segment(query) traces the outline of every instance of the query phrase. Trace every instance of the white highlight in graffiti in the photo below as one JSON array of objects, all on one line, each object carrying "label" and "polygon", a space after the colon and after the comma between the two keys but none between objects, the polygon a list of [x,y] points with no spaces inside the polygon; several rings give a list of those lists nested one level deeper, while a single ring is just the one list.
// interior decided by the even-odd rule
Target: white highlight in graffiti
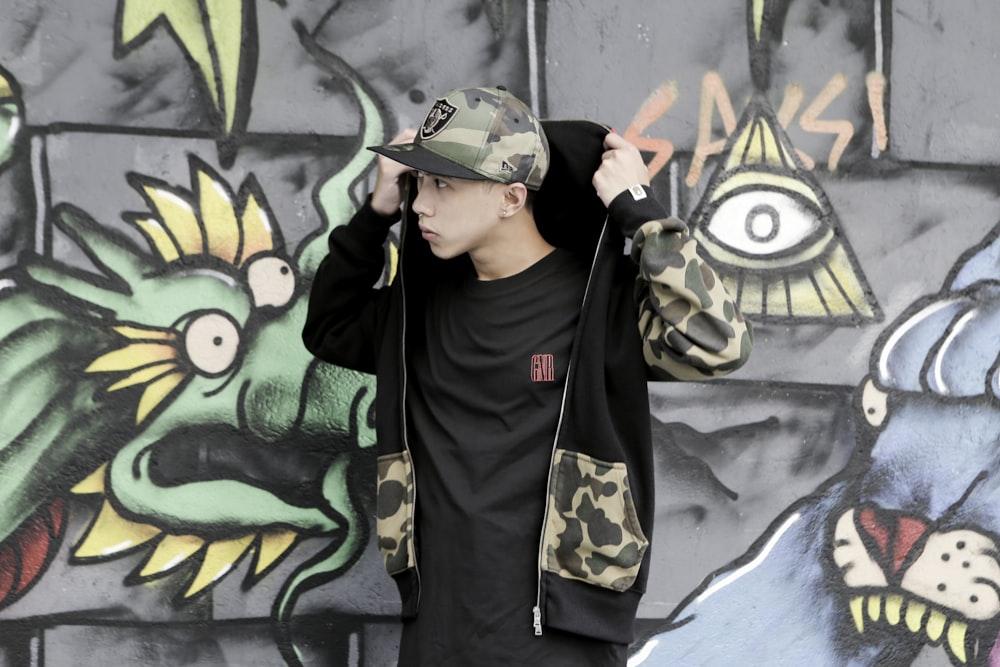
[{"label": "white highlight in graffiti", "polygon": [[530,98],[530,106],[537,117],[541,114],[539,107],[539,96],[537,40],[535,14],[535,0],[529,0],[527,3],[527,24],[528,56]]},{"label": "white highlight in graffiti", "polygon": [[795,513],[779,528],[756,557],[748,563],[734,571],[708,588],[695,599],[694,603],[699,604],[715,593],[751,572],[765,560],[771,551],[789,528],[801,518],[801,513]]},{"label": "white highlight in graffiti", "polygon": [[628,659],[627,667],[637,667],[643,664],[644,662],[649,656],[654,648],[659,644],[659,640],[653,639],[646,643],[640,651]]},{"label": "white highlight in graffiti", "polygon": [[943,396],[947,396],[951,391],[948,387],[948,383],[944,381],[944,376],[941,369],[944,368],[944,360],[948,353],[948,349],[972,318],[973,318],[979,313],[979,309],[972,309],[960,318],[946,338],[934,358],[934,372],[930,379],[931,388],[934,392]]},{"label": "white highlight in graffiti", "polygon": [[[162,197],[173,205],[179,208],[190,215],[196,215],[190,203],[175,193],[161,189],[157,189],[157,194]],[[220,197],[228,199],[227,194],[213,182],[213,187],[220,193]]]},{"label": "white highlight in graffiti", "polygon": [[670,215],[674,217],[679,217],[679,180],[680,182],[679,163],[675,160],[671,160],[669,168],[670,198]]},{"label": "white highlight in graffiti", "polygon": [[943,377],[943,369],[948,351],[955,339],[965,327],[969,321],[975,317],[978,313],[978,309],[973,309],[961,317],[955,325],[940,347],[934,359],[932,376],[929,381],[930,387],[934,392],[944,396],[949,394],[950,390]]},{"label": "white highlight in graffiti", "polygon": [[894,351],[899,341],[913,329],[925,320],[944,308],[953,306],[957,301],[953,299],[944,301],[935,302],[914,316],[894,331],[884,346],[878,362],[878,372],[883,385],[892,386],[892,375],[889,368],[889,357]]},{"label": "white highlight in graffiti", "polygon": [[35,250],[37,254],[44,256],[46,248],[45,240],[48,209],[46,194],[49,190],[45,176],[47,169],[45,151],[45,138],[40,135],[34,135],[31,140],[31,161],[32,175],[36,197],[35,242]]},{"label": "white highlight in graffiti", "polygon": [[[795,513],[788,518],[767,542],[764,547],[753,560],[729,574],[719,581],[712,585],[694,600],[694,604],[699,604],[715,593],[751,572],[765,560],[787,530],[801,518],[801,513]],[[654,638],[650,640],[635,654],[627,661],[627,667],[640,667],[660,642]]]},{"label": "white highlight in graffiti", "polygon": [[11,120],[5,140],[5,143],[12,144],[21,126],[20,117],[14,116]]},{"label": "white highlight in graffiti", "polygon": [[179,271],[173,275],[182,276],[205,276],[215,279],[231,288],[235,290],[241,288],[241,283],[232,277],[211,269],[194,269],[185,271]]}]

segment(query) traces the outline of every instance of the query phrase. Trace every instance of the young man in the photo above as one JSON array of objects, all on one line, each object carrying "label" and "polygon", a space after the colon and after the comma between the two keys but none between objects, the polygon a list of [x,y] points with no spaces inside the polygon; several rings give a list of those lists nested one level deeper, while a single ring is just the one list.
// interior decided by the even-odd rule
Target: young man
[{"label": "young man", "polygon": [[[375,189],[351,221],[329,234],[330,252],[315,276],[303,338],[308,349],[327,362],[377,374],[376,425],[378,436],[378,539],[387,570],[400,589],[404,622],[400,666],[535,665],[624,665],[636,609],[646,583],[653,516],[653,473],[646,379],[705,379],[739,368],[749,355],[752,334],[714,272],[701,261],[682,221],[668,217],[653,196],[639,150],[603,126],[586,121],[538,121],[529,109],[501,87],[454,90],[436,101],[418,132],[406,131],[388,145],[372,149],[380,154]],[[389,287],[373,288],[383,269],[383,246],[390,226],[403,217],[398,275]],[[632,238],[631,256],[624,254],[626,235]]]}]

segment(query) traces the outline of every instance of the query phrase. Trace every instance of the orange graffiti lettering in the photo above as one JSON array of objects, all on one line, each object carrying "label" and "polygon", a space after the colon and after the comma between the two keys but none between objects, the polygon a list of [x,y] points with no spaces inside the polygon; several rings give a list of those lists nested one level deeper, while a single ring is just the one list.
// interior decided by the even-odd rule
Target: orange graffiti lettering
[{"label": "orange graffiti lettering", "polygon": [[799,84],[792,83],[786,87],[782,103],[776,114],[777,119],[783,128],[787,128],[791,121],[792,121],[801,105],[804,98],[804,88]]},{"label": "orange graffiti lettering", "polygon": [[[781,106],[777,112],[776,116],[782,128],[787,129],[794,118],[800,107],[804,98],[804,90],[801,85],[792,83],[788,85],[785,90],[784,97]],[[815,165],[814,160],[802,150],[795,148],[796,153],[807,170],[812,170]]]},{"label": "orange graffiti lettering", "polygon": [[885,151],[888,145],[888,135],[885,112],[885,102],[886,78],[882,73],[873,71],[866,76],[866,85],[868,93],[868,101],[873,120],[873,128],[876,146],[879,151]]},{"label": "orange graffiti lettering", "polygon": [[847,87],[848,80],[845,74],[840,73],[833,76],[817,97],[805,110],[800,117],[799,124],[802,129],[809,132],[836,134],[837,136],[829,155],[827,164],[829,171],[835,171],[840,158],[854,134],[854,126],[849,120],[819,120],[819,116]]},{"label": "orange graffiti lettering", "polygon": [[727,136],[735,130],[736,120],[728,92],[719,74],[713,70],[704,75],[702,83],[698,138],[686,180],[688,186],[693,187],[698,183],[708,156],[721,152],[725,146],[726,138],[712,141],[712,130],[713,110],[717,106]]},{"label": "orange graffiti lettering", "polygon": [[[703,75],[699,109],[697,141],[685,180],[686,186],[695,187],[702,176],[708,157],[719,153],[724,149],[729,136],[736,130],[737,118],[728,91],[719,73],[714,70]],[[625,138],[644,151],[655,154],[648,165],[650,177],[655,176],[671,159],[675,151],[675,144],[667,139],[642,136],[650,126],[666,114],[677,100],[679,93],[675,82],[668,82],[656,88],[642,104],[625,132]],[[801,113],[798,124],[805,132],[836,135],[827,159],[827,166],[830,171],[835,171],[855,132],[854,124],[849,120],[820,119],[820,117],[848,87],[848,77],[839,72],[831,78],[812,102]],[[885,150],[888,143],[885,110],[886,79],[880,72],[870,72],[866,78],[868,100],[872,115],[875,144],[879,150]],[[786,87],[781,105],[776,114],[777,120],[783,128],[787,129],[801,109],[805,98],[803,86],[793,83]],[[817,162],[802,149],[794,148],[805,169],[812,170]],[[713,124],[716,108],[726,136],[720,138],[713,138]]]},{"label": "orange graffiti lettering", "polygon": [[647,166],[650,178],[656,175],[670,160],[674,151],[674,144],[668,140],[641,136],[643,132],[670,109],[677,97],[677,86],[675,82],[668,82],[655,89],[643,103],[625,132],[624,138],[634,144],[641,150],[655,153],[654,157]]}]

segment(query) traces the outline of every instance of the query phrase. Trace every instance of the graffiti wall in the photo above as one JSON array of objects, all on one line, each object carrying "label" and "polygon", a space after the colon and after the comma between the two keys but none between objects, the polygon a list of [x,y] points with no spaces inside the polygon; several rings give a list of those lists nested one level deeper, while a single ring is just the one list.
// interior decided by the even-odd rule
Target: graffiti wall
[{"label": "graffiti wall", "polygon": [[398,643],[397,598],[373,545],[373,379],[314,361],[299,343],[308,289],[331,228],[348,220],[372,180],[370,146],[418,123],[436,94],[462,85],[505,85],[547,118],[595,118],[616,128],[642,148],[657,194],[670,211],[686,220],[756,330],[755,354],[738,374],[708,383],[650,385],[658,497],[652,575],[640,611],[631,665],[1000,665],[1000,369],[1000,115],[997,4],[916,0],[742,0],[585,3],[566,0],[93,0],[13,0],[0,9],[0,664],[13,667],[76,665],[392,665]]}]

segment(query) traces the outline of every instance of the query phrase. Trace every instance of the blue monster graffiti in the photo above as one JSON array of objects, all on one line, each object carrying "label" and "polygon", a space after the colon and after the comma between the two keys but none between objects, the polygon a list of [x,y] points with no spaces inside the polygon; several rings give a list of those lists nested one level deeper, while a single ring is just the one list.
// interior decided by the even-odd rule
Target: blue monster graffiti
[{"label": "blue monster graffiti", "polygon": [[996,642],[1000,621],[1000,473],[997,452],[1000,421],[1000,225],[985,240],[965,253],[953,267],[943,289],[912,304],[879,338],[872,352],[870,373],[856,391],[858,446],[848,467],[811,496],[790,507],[742,558],[708,578],[634,654],[629,665],[792,665],[837,666],[910,665],[926,647],[940,647],[953,665],[1000,666],[1000,646]]}]

